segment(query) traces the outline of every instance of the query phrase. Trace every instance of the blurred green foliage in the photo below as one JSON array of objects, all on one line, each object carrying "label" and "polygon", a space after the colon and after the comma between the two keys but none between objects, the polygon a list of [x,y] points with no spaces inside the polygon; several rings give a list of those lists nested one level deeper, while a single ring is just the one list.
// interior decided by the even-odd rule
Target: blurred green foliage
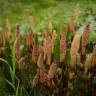
[{"label": "blurred green foliage", "polygon": [[[39,30],[42,26],[42,28],[47,25],[45,24],[51,19],[54,24],[55,28],[56,27],[59,25],[64,23],[66,19],[67,18],[72,15],[73,15],[73,12],[77,3],[81,4],[80,5],[82,15],[88,8],[88,10],[91,9],[94,13],[96,10],[96,5],[94,1],[90,0],[91,1],[86,0],[80,1],[82,0],[26,0],[28,1],[24,0],[0,0],[0,26],[4,25],[3,24],[4,19],[7,17],[9,18],[12,25],[13,26],[17,23],[21,23],[22,21],[25,22],[30,14],[31,15],[36,19],[34,20],[37,25],[36,26],[40,27],[38,28]],[[84,18],[86,17],[80,17],[80,20]]]},{"label": "blurred green foliage", "polygon": [[2,77],[0,77],[0,96],[5,96],[6,90],[6,83]]}]

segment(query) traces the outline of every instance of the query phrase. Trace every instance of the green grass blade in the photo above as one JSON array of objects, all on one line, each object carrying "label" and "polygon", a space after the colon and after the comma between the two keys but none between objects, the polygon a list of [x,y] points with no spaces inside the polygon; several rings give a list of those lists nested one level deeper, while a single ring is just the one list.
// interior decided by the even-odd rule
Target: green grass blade
[{"label": "green grass blade", "polygon": [[15,66],[16,62],[16,55],[15,57],[16,51],[16,45],[18,38],[16,38],[16,39],[13,46],[12,51],[12,62],[13,64],[12,69],[13,67],[12,72],[12,81],[14,85],[15,83],[15,70],[16,64]]},{"label": "green grass blade", "polygon": [[16,91],[16,96],[19,96],[19,81],[18,84]]},{"label": "green grass blade", "polygon": [[14,85],[15,84],[13,84],[9,81],[7,79],[3,79],[14,89],[15,92],[16,90],[16,89]]},{"label": "green grass blade", "polygon": [[2,58],[0,58],[0,61],[3,61],[5,63],[9,66],[10,66],[7,60],[6,60]]}]

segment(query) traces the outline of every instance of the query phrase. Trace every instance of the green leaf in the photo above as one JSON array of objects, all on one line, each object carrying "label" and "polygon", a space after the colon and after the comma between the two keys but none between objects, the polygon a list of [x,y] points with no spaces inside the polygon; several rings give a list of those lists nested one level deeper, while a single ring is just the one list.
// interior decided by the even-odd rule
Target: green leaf
[{"label": "green leaf", "polygon": [[54,51],[54,58],[59,65],[60,59],[60,37],[58,35],[58,38],[55,44]]},{"label": "green leaf", "polygon": [[20,47],[20,52],[22,56],[24,56],[25,48],[26,47],[22,44]]},{"label": "green leaf", "polygon": [[12,79],[11,77],[13,84],[15,84],[15,70],[16,64],[15,66],[16,62],[16,56],[15,58],[16,52],[16,44],[19,37],[17,38],[16,39],[13,46],[12,51],[12,62],[13,66],[12,64],[12,68],[11,72],[12,71],[11,75]]},{"label": "green leaf", "polygon": [[19,81],[18,84],[16,91],[16,96],[19,96]]},{"label": "green leaf", "polygon": [[96,43],[96,31],[95,33],[94,31],[90,33],[89,39],[89,43],[93,43],[92,42]]},{"label": "green leaf", "polygon": [[26,23],[24,24],[20,27],[20,35],[21,37],[25,37],[27,33],[29,28],[28,29],[28,24]]}]

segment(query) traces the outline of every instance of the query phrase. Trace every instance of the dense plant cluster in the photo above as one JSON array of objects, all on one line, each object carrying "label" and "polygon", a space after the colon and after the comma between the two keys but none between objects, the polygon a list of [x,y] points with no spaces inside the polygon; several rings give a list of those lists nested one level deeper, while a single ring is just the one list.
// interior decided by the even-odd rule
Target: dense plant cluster
[{"label": "dense plant cluster", "polygon": [[90,23],[86,24],[83,29],[84,30],[79,30],[78,25],[78,14],[76,14],[76,22],[74,21],[74,17],[71,17],[70,22],[67,22],[64,28],[61,28],[60,32],[56,32],[56,31],[53,27],[52,23],[50,21],[47,28],[43,30],[44,31],[40,33],[35,31],[33,26],[32,17],[29,17],[29,19],[28,32],[23,37],[21,31],[21,26],[19,25],[16,26],[16,34],[12,33],[13,30],[10,28],[10,24],[7,18],[3,29],[1,33],[0,34],[0,83],[0,96],[4,96],[4,91],[15,94],[17,96],[70,96],[95,96],[96,92],[95,93],[96,83],[96,47],[95,42],[93,42],[89,43],[89,38],[90,34],[92,31],[92,27]]}]

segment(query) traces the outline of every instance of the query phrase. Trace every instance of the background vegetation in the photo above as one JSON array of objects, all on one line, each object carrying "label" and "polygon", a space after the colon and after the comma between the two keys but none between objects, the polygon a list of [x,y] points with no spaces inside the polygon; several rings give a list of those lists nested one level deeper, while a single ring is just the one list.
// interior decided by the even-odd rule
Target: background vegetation
[{"label": "background vegetation", "polygon": [[[35,20],[36,24],[43,26],[44,24],[43,20],[44,21],[48,21],[49,19],[54,21],[55,25],[59,25],[59,22],[62,23],[64,22],[67,17],[68,19],[68,17],[73,15],[73,12],[75,9],[76,4],[79,3],[80,5],[81,11],[81,15],[86,15],[88,11],[90,11],[95,12],[96,10],[95,1],[91,0],[82,0],[84,1],[80,0],[26,0],[28,1],[24,0],[0,0],[0,22],[1,20],[0,25],[2,25],[3,24],[4,18],[8,17],[9,18],[12,25],[17,23],[20,22],[26,22],[27,18],[29,15],[33,16],[33,17]],[[82,17],[80,18],[85,18],[83,17]]]}]

